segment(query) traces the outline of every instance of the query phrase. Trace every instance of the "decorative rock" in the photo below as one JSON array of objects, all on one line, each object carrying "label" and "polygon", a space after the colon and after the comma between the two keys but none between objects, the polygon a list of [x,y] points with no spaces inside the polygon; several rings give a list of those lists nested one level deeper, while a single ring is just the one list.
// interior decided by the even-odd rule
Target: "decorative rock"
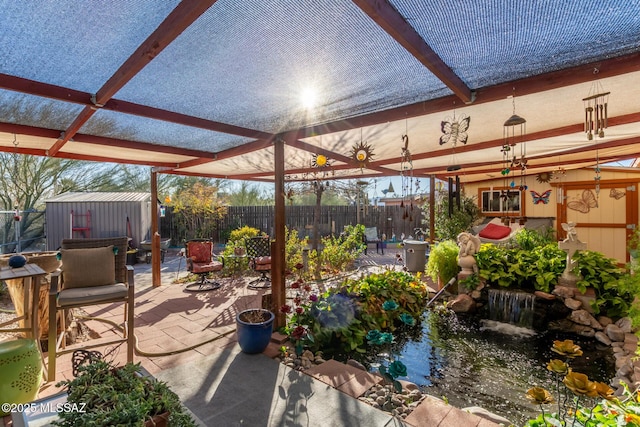
[{"label": "decorative rock", "polygon": [[624,332],[618,325],[614,324],[610,324],[605,327],[604,331],[611,340],[614,341],[620,342],[624,341],[625,334]]},{"label": "decorative rock", "polygon": [[615,322],[615,324],[625,333],[631,333],[632,331],[632,320],[628,317],[624,317]]},{"label": "decorative rock", "polygon": [[474,299],[470,296],[466,294],[460,294],[448,305],[452,310],[457,313],[467,313],[473,311],[475,308],[475,303]]},{"label": "decorative rock", "polygon": [[576,289],[576,288],[564,286],[556,286],[552,292],[552,294],[556,295],[563,298],[571,298],[575,295]]},{"label": "decorative rock", "polygon": [[582,306],[582,302],[572,298],[566,298],[564,301],[565,306],[566,306],[572,310],[578,310]]},{"label": "decorative rock", "polygon": [[620,370],[623,366],[627,365],[632,366],[631,357],[632,356],[626,355],[621,355],[620,357],[616,357],[615,364],[616,370]]},{"label": "decorative rock", "polygon": [[578,335],[585,337],[592,338],[595,336],[595,330],[589,326],[581,325],[577,324],[573,326],[572,331]]},{"label": "decorative rock", "polygon": [[619,376],[623,376],[627,377],[634,371],[634,367],[631,365],[623,365],[617,370],[616,375]]},{"label": "decorative rock", "polygon": [[546,300],[551,301],[556,299],[557,298],[553,295],[552,294],[541,291],[535,291],[534,294],[537,297]]},{"label": "decorative rock", "polygon": [[638,336],[633,333],[625,333],[625,337],[624,340],[625,344],[630,343],[637,345],[639,340],[638,337]]},{"label": "decorative rock", "polygon": [[637,343],[633,343],[629,342],[630,343],[625,342],[623,347],[622,347],[624,351],[631,354],[635,353],[635,352],[637,349],[638,348]]},{"label": "decorative rock", "polygon": [[611,318],[604,316],[599,316],[597,319],[600,324],[604,327],[605,327],[610,324],[614,322],[613,321]]},{"label": "decorative rock", "polygon": [[595,339],[596,339],[603,344],[610,346],[612,342],[609,338],[604,332],[600,331],[599,331],[594,334]]},{"label": "decorative rock", "polygon": [[595,329],[602,329],[602,327],[594,317],[585,310],[575,310],[570,315],[570,320],[574,322],[582,325],[589,326]]},{"label": "decorative rock", "polygon": [[471,297],[475,300],[476,300],[480,299],[482,295],[480,291],[476,289],[471,292]]}]

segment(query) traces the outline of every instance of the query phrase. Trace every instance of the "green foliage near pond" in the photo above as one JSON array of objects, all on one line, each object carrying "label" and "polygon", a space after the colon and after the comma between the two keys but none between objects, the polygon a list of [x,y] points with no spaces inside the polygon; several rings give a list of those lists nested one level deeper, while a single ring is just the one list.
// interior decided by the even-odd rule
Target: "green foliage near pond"
[{"label": "green foliage near pond", "polygon": [[[484,243],[476,255],[479,277],[491,286],[505,287],[550,292],[556,285],[566,266],[566,252],[558,248],[558,243],[536,235],[534,230],[520,230],[514,239],[517,244],[511,248]],[[573,256],[576,263],[575,273],[580,278],[576,284],[582,294],[589,288],[594,289],[596,298],[592,305],[594,312],[615,318],[625,316],[629,313],[635,296],[640,292],[640,275],[633,275],[623,268],[619,267],[615,259],[608,258],[599,252],[589,251],[579,251]]]},{"label": "green foliage near pond", "polygon": [[[348,353],[353,351],[364,352],[367,333],[372,330],[393,331],[401,325],[401,320],[403,313],[419,319],[423,313],[428,293],[425,285],[415,276],[405,272],[387,271],[356,279],[347,279],[338,288],[332,288],[321,295],[304,309],[304,314],[295,318],[296,324],[304,324],[313,336],[314,349],[322,349],[333,348],[340,352]],[[398,304],[398,308],[392,311],[383,309],[385,302],[391,300]]]},{"label": "green foliage near pond", "polygon": [[548,292],[557,284],[558,278],[565,269],[566,261],[566,253],[558,248],[557,243],[550,243],[543,246],[538,246],[526,250],[518,248],[507,248],[490,244],[482,244],[480,249],[476,255],[476,260],[480,278],[490,285],[504,287],[516,287],[521,289],[538,290]]}]

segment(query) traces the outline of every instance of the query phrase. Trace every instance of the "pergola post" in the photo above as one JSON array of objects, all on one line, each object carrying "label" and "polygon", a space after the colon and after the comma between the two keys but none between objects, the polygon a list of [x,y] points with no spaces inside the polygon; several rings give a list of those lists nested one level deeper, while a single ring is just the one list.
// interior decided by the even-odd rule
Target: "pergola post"
[{"label": "pergola post", "polygon": [[151,175],[151,231],[152,237],[151,241],[152,257],[151,261],[152,271],[152,283],[153,287],[159,287],[161,284],[161,259],[160,244],[159,223],[158,216],[159,218],[158,195],[157,171],[152,168]]},{"label": "pergola post", "polygon": [[275,240],[272,247],[272,309],[275,315],[274,328],[275,329],[285,326],[286,319],[284,313],[280,312],[279,308],[285,304],[286,298],[285,275],[286,262],[285,257],[285,228],[286,224],[285,213],[285,190],[284,186],[285,166],[285,154],[284,150],[285,142],[281,137],[277,137],[274,141],[274,153],[275,189],[274,193],[275,201],[275,213],[274,226]]}]

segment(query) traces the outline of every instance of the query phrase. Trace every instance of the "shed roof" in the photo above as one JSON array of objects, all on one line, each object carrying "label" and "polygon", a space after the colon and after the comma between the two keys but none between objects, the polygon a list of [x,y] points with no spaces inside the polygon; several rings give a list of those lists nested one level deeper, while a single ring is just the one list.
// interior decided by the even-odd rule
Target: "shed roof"
[{"label": "shed roof", "polygon": [[95,203],[132,202],[144,202],[149,201],[151,196],[150,193],[136,192],[67,192],[53,197],[46,200],[46,203],[53,203],[51,202],[62,203],[95,202]]},{"label": "shed roof", "polygon": [[[382,0],[273,0],[196,0],[80,2],[70,0],[0,1],[0,150],[54,157],[148,165],[166,173],[269,181],[274,179],[273,141],[281,137],[286,143],[285,172],[289,180],[304,179],[317,170],[312,166],[315,153],[329,156],[331,177],[377,177],[407,173],[407,163],[402,161],[403,135],[408,135],[412,174],[417,177],[451,175],[450,166],[459,165],[463,182],[501,176],[504,121],[514,113],[526,118],[526,174],[575,167],[638,157],[640,133],[640,0],[604,0],[587,4],[578,0],[462,0],[458,1]],[[583,132],[584,98],[599,91],[610,91],[606,137],[588,140]],[[470,116],[467,144],[440,144],[444,122]],[[351,158],[360,142],[370,145],[375,157],[362,169]],[[314,109],[305,109],[299,98],[307,88],[315,89],[318,99]]]}]

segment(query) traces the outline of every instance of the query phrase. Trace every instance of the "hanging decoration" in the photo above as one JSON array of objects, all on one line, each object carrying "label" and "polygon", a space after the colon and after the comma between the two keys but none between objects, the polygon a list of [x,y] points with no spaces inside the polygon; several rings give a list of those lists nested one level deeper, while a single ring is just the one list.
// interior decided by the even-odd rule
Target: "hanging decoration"
[{"label": "hanging decoration", "polygon": [[440,138],[439,142],[440,146],[451,142],[454,148],[458,142],[463,144],[467,144],[468,136],[467,131],[470,124],[470,117],[463,115],[456,121],[455,112],[454,113],[453,118],[446,117],[444,121],[441,122],[441,130],[443,134]]},{"label": "hanging decoration", "polygon": [[359,168],[363,169],[367,167],[374,156],[373,152],[373,148],[366,142],[361,141],[352,147],[352,153],[351,151],[352,158]]},{"label": "hanging decoration", "polygon": [[412,222],[413,220],[413,210],[414,210],[412,193],[414,176],[413,175],[413,165],[409,145],[408,128],[406,123],[405,125],[405,133],[401,138],[403,144],[401,150],[401,167],[402,189],[402,198],[400,206],[404,208],[403,219]]},{"label": "hanging decoration", "polygon": [[373,152],[373,148],[365,141],[363,141],[362,134],[362,128],[360,142],[352,146],[351,153],[351,158],[355,163],[361,170],[367,167],[374,156]]},{"label": "hanging decoration", "polygon": [[[587,140],[592,140],[596,134],[599,138],[605,137],[604,130],[608,124],[608,99],[610,92],[604,92],[602,87],[599,81],[593,83],[587,97],[583,98],[585,118],[584,125],[584,130],[587,135]],[[593,73],[598,74],[599,70],[596,68]]]},{"label": "hanging decoration", "polygon": [[321,154],[314,154],[312,160],[312,167],[317,168],[321,168],[329,166],[329,161],[327,157],[325,155]]},{"label": "hanging decoration", "polygon": [[536,175],[536,181],[539,183],[549,183],[553,177],[553,172],[541,172]]},{"label": "hanging decoration", "polygon": [[[442,145],[450,143],[452,147],[452,158],[451,163],[447,168],[447,172],[456,172],[462,168],[456,163],[455,158],[455,148],[458,143],[466,144],[468,140],[468,136],[467,132],[470,124],[470,117],[463,115],[456,119],[455,109],[452,118],[447,117],[441,123],[441,130],[443,134],[439,140],[439,144]],[[450,218],[453,215],[454,201],[457,208],[460,209],[460,179],[457,172],[454,177],[448,177],[448,213]]]},{"label": "hanging decoration", "polygon": [[[516,115],[515,100],[515,87],[512,102],[513,114],[503,123],[503,146],[501,147],[503,168],[501,172],[504,178],[504,185],[500,196],[505,207],[507,215],[502,221],[506,224],[512,221],[508,214],[512,204],[510,202],[512,197],[516,197],[521,193],[510,191],[513,189],[518,189],[522,192],[528,189],[526,181],[527,157],[526,159],[526,144],[524,140],[526,132],[526,121],[523,117]],[[516,183],[516,171],[519,170],[519,183]],[[525,218],[520,218],[520,224],[524,224]],[[516,146],[520,144],[518,156]]]},{"label": "hanging decoration", "polygon": [[549,200],[552,190],[548,189],[541,194],[533,190],[530,190],[530,191],[532,198],[534,204],[548,204]]}]

